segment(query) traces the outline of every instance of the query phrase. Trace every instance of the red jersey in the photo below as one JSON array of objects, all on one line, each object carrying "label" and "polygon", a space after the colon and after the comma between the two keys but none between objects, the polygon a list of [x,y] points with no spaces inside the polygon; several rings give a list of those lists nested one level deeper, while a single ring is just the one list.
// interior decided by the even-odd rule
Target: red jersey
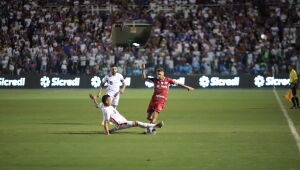
[{"label": "red jersey", "polygon": [[176,83],[172,78],[164,77],[164,79],[160,80],[162,79],[154,78],[146,78],[149,80],[153,82],[154,84],[154,92],[152,98],[152,100],[158,100],[165,101],[167,100],[169,88],[170,84],[174,84]]}]

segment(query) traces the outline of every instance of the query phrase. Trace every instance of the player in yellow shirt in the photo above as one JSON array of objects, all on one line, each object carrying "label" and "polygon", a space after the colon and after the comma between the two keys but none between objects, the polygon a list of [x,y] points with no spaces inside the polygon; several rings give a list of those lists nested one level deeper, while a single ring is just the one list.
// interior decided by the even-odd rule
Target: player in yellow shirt
[{"label": "player in yellow shirt", "polygon": [[290,74],[289,72],[290,83],[290,87],[292,91],[293,97],[292,96],[293,107],[292,105],[291,109],[300,108],[299,105],[299,101],[297,95],[296,97],[296,93],[298,86],[298,77],[296,72],[294,68],[294,66],[290,65],[288,67]]}]

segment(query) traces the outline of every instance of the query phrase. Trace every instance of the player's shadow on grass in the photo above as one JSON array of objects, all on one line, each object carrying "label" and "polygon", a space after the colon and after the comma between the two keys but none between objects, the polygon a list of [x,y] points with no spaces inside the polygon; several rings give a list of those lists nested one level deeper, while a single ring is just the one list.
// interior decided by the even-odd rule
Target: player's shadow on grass
[{"label": "player's shadow on grass", "polygon": [[49,134],[61,134],[76,135],[84,135],[99,134],[105,134],[103,132],[97,131],[68,131],[64,132],[53,132]]},{"label": "player's shadow on grass", "polygon": [[47,123],[38,123],[41,124],[56,125],[89,125],[92,123],[75,123],[69,122],[71,123],[65,122],[54,122],[56,123],[52,122],[54,123],[49,122],[51,123],[45,122]]},{"label": "player's shadow on grass", "polygon": [[[99,135],[100,134],[104,135],[104,132],[100,131],[67,131],[63,132],[53,132],[48,134],[60,134],[75,135],[91,135],[95,134]],[[116,132],[111,135],[117,135],[132,134],[142,134],[140,133],[134,132],[122,131],[118,131],[120,132]]]}]

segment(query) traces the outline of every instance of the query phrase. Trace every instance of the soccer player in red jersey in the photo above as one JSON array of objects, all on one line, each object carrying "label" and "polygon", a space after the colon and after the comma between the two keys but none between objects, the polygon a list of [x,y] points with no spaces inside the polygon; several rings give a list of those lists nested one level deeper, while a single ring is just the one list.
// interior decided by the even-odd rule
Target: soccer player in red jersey
[{"label": "soccer player in red jersey", "polygon": [[145,80],[149,80],[153,82],[154,84],[154,92],[152,96],[152,98],[149,104],[147,111],[147,119],[151,121],[151,123],[156,124],[159,113],[162,111],[165,106],[165,105],[168,95],[169,88],[170,84],[176,84],[185,88],[189,91],[193,90],[195,89],[191,87],[177,82],[172,79],[173,78],[165,77],[164,74],[164,70],[161,68],[160,68],[156,70],[157,76],[156,78],[148,78],[145,73],[145,64],[142,64],[142,75]]}]

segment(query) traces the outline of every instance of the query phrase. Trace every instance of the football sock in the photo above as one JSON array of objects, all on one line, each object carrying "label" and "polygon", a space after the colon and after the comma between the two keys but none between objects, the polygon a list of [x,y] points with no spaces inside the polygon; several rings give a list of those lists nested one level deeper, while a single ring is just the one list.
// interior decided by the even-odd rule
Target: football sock
[{"label": "football sock", "polygon": [[138,126],[143,128],[147,128],[154,127],[156,124],[145,123],[138,121],[137,122]]},{"label": "football sock", "polygon": [[295,97],[291,97],[293,98],[291,99],[294,107],[296,106],[296,101]]},{"label": "football sock", "polygon": [[116,126],[112,128],[109,130],[113,132],[119,130],[119,126]]},{"label": "football sock", "polygon": [[298,97],[295,97],[296,105],[297,106],[299,106],[299,102]]}]

